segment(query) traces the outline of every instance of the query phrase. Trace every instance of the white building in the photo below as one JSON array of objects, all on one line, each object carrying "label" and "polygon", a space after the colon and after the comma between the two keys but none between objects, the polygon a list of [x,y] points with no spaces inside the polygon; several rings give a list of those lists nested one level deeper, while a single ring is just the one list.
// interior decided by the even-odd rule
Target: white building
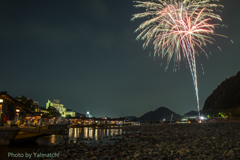
[{"label": "white building", "polygon": [[64,106],[63,104],[60,104],[60,100],[58,99],[54,99],[52,103],[49,99],[48,102],[46,104],[46,108],[47,110],[49,106],[52,106],[56,108],[62,116],[71,115],[71,117],[75,117],[76,112],[72,111],[67,111],[67,110]]},{"label": "white building", "polygon": [[94,117],[92,115],[91,116],[89,111],[87,111],[86,116],[86,117],[90,118]]}]

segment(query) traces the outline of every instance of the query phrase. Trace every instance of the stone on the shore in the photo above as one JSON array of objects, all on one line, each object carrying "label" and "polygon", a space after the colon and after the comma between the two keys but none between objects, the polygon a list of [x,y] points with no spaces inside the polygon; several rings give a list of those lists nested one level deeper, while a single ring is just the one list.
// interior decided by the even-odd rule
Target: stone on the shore
[{"label": "stone on the shore", "polygon": [[[101,143],[101,145],[98,143],[99,147],[89,146],[80,142],[78,145],[74,144],[59,145],[58,147],[45,150],[43,152],[60,152],[60,159],[90,159],[152,159],[150,160],[158,159],[192,159],[190,160],[199,159],[209,160],[228,159],[233,159],[240,158],[240,140],[239,135],[240,131],[239,122],[237,123],[229,123],[207,124],[196,124],[164,125],[152,126],[126,127],[127,134],[122,134],[119,140],[114,144]],[[38,150],[34,152],[40,153],[44,150]]]}]

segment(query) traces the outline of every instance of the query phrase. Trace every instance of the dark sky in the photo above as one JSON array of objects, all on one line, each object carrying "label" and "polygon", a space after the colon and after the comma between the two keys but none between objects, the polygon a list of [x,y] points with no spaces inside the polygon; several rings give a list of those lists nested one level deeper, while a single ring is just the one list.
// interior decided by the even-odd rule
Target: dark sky
[{"label": "dark sky", "polygon": [[[149,48],[145,50],[142,47],[143,41],[135,41],[137,34],[133,32],[145,19],[141,19],[131,22],[132,15],[144,10],[134,8],[132,0],[0,0],[0,37],[1,69],[0,91],[7,91],[12,97],[23,95],[39,102],[41,106],[45,106],[47,100],[59,99],[66,107],[85,114],[87,110],[96,117],[103,116],[116,117],[132,115],[140,116],[149,111],[154,110],[162,105],[181,115],[192,110],[198,110],[193,82],[189,68],[185,68],[185,63],[181,63],[181,69],[176,73],[172,72],[173,63],[170,64],[169,68],[165,73],[166,59],[164,59],[162,68],[160,58],[155,61],[149,56],[149,52],[153,53],[153,49]],[[216,33],[227,35],[228,39],[215,36],[216,43],[208,46],[205,51],[213,53],[208,58],[203,54],[196,58],[200,104],[201,109],[206,99],[222,81],[236,74],[240,69],[239,58],[240,26],[240,0],[225,0],[220,2],[225,6],[221,15],[224,23],[228,28],[216,29]],[[203,64],[205,74],[203,75],[201,64]],[[218,45],[222,48],[222,52],[218,49]],[[233,45],[230,40],[234,41]]]}]

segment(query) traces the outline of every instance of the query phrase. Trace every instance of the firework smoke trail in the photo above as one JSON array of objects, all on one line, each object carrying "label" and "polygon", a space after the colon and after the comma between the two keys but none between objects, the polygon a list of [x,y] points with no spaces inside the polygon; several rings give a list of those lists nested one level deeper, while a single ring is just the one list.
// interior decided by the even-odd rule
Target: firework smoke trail
[{"label": "firework smoke trail", "polygon": [[148,19],[139,26],[135,31],[136,32],[140,31],[140,33],[136,39],[145,40],[143,47],[144,49],[150,45],[154,46],[154,58],[158,53],[158,57],[164,58],[168,54],[167,65],[166,70],[169,64],[172,57],[174,57],[174,63],[178,64],[178,68],[180,67],[179,65],[182,58],[188,62],[196,92],[198,113],[200,119],[200,113],[198,92],[197,77],[195,55],[197,53],[195,49],[197,47],[199,48],[207,55],[202,47],[207,46],[206,42],[213,43],[214,39],[209,36],[212,35],[219,35],[214,33],[214,29],[218,24],[211,24],[213,20],[218,21],[222,21],[221,17],[214,13],[214,7],[216,9],[223,6],[219,4],[214,4],[211,2],[219,2],[219,0],[157,0],[149,2],[135,1],[138,5],[133,5],[137,8],[146,8],[146,12],[135,14],[133,16],[132,21],[138,18],[146,18]]}]

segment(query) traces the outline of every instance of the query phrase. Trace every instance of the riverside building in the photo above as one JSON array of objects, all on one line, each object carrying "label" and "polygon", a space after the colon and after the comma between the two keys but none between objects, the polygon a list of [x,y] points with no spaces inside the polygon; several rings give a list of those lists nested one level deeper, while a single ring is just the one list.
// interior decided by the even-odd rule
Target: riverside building
[{"label": "riverside building", "polygon": [[64,106],[65,105],[61,104],[59,99],[53,99],[53,102],[48,99],[48,102],[46,104],[46,109],[50,108],[48,107],[50,106],[54,107],[58,110],[61,115],[65,117],[67,115],[71,115],[71,117],[75,117],[76,113],[77,112],[72,111],[68,111]]},{"label": "riverside building", "polygon": [[23,103],[19,101],[6,93],[8,92],[6,91],[2,92],[0,92],[0,126],[4,126],[5,124],[3,123],[9,124],[9,126],[14,125],[15,125],[15,122],[19,120],[21,118],[25,117],[25,115],[32,114],[29,110],[28,112],[27,106]]}]

